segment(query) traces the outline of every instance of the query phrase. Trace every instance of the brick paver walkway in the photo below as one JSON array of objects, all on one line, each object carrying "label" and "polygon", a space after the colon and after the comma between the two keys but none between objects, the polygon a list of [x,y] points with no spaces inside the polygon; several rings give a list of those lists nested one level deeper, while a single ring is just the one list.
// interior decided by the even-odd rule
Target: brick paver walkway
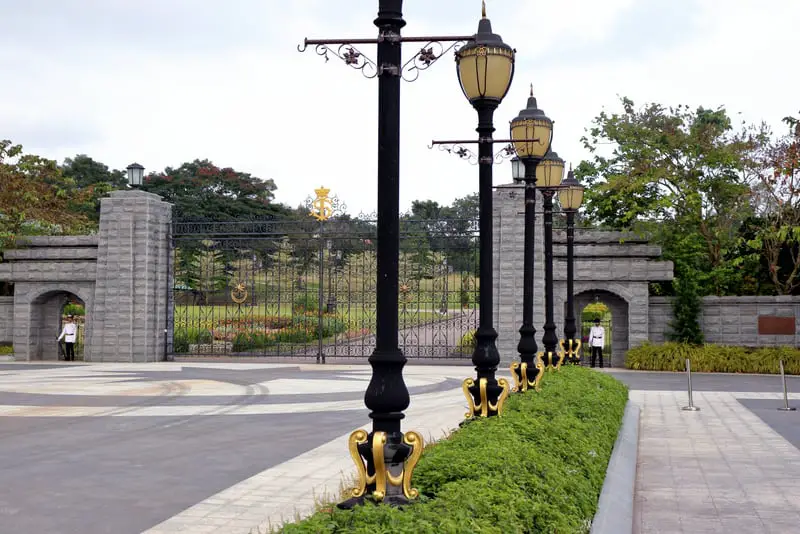
[{"label": "brick paver walkway", "polygon": [[[787,429],[800,426],[800,412],[778,412],[776,408],[782,405],[778,378],[728,377],[729,384],[715,384],[714,388],[727,387],[730,391],[695,391],[694,396],[698,412],[681,411],[689,400],[685,391],[632,388],[629,398],[641,407],[639,462],[637,473],[635,517],[636,533],[699,534],[710,533],[743,534],[769,533],[794,534],[800,531],[800,450],[748,407],[752,402],[762,406],[774,424]],[[763,391],[763,384],[772,385],[774,393],[735,390],[736,386],[752,385]],[[800,394],[792,393],[790,402],[799,406]],[[718,375],[712,380],[723,381],[725,377]],[[658,379],[658,373],[647,377]],[[626,380],[626,373],[617,376]]]}]

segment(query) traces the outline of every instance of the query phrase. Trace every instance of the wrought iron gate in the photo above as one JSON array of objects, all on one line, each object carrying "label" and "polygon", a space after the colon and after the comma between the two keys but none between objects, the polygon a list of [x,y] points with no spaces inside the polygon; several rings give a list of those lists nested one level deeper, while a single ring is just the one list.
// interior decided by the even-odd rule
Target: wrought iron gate
[{"label": "wrought iron gate", "polygon": [[[270,219],[220,222],[180,220],[173,224],[171,317],[167,352],[174,356],[268,356],[325,358],[369,356],[373,351],[376,313],[376,221],[372,218],[342,218],[323,221]],[[401,224],[399,343],[408,358],[470,358],[471,348],[463,342],[477,326],[477,220],[403,220]]]}]

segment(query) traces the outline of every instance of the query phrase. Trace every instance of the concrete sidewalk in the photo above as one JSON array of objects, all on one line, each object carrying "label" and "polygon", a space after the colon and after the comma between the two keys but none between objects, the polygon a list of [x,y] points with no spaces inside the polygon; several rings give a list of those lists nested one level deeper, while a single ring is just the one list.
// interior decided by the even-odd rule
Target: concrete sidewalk
[{"label": "concrete sidewalk", "polygon": [[[664,533],[674,534],[727,533],[743,534],[758,533],[779,533],[792,534],[800,532],[800,450],[746,406],[755,401],[767,406],[776,419],[771,425],[800,428],[800,412],[777,412],[782,403],[780,393],[707,391],[695,391],[694,397],[698,412],[680,411],[688,403],[686,391],[631,390],[630,397],[641,409],[641,421],[634,524],[634,532],[643,534]],[[797,406],[800,395],[792,393],[790,402]]]}]

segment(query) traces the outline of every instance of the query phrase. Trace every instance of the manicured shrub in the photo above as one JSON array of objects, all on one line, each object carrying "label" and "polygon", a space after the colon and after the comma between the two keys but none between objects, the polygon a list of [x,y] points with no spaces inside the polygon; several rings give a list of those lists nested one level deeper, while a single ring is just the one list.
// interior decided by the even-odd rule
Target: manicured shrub
[{"label": "manicured shrub", "polygon": [[583,323],[591,323],[598,319],[602,321],[610,312],[609,308],[602,302],[594,302],[587,305],[581,312],[581,318]]},{"label": "manicured shrub", "polygon": [[317,292],[303,292],[296,295],[293,301],[293,308],[295,312],[299,313],[308,312],[306,311],[317,312],[319,309],[319,300]]},{"label": "manicured shrub", "polygon": [[470,330],[463,335],[460,339],[457,348],[457,352],[463,354],[472,354],[476,348],[475,330]]},{"label": "manicured shrub", "polygon": [[13,346],[9,344],[0,344],[0,355],[4,355],[13,354]]},{"label": "manicured shrub", "polygon": [[471,303],[471,297],[469,293],[465,287],[460,290],[460,296],[459,298],[462,308],[468,308]]},{"label": "manicured shrub", "polygon": [[[309,332],[309,339],[316,339],[319,335],[319,318],[315,315],[313,316],[295,316],[292,321],[291,326],[295,329],[300,329]],[[332,336],[343,332],[347,330],[347,323],[338,317],[325,315],[322,321],[322,330],[323,338]]]},{"label": "manicured shrub", "polygon": [[[402,509],[369,504],[348,512],[331,507],[300,522],[283,526],[284,534],[329,533],[455,534],[470,533],[500,534],[529,533],[588,533],[596,509],[608,462],[620,427],[627,396],[627,388],[609,375],[578,367],[569,367],[547,375],[542,382],[542,391],[512,395],[507,402],[503,417],[471,421],[445,439],[427,448],[414,472],[413,485],[422,493],[417,502]],[[410,421],[405,427],[414,428]]]},{"label": "manicured shrub", "polygon": [[662,344],[653,344],[647,343],[628,351],[625,361],[625,366],[631,369],[661,371],[685,371],[685,359],[690,359],[692,371],[701,372],[751,373],[775,374],[779,372],[779,361],[783,359],[786,374],[800,374],[800,349],[788,347],[767,347],[757,348],[709,344],[703,345],[694,345],[670,342]]},{"label": "manicured shrub", "polygon": [[188,335],[185,329],[179,329],[175,328],[173,336],[173,352],[180,354],[189,352],[189,340]]},{"label": "manicured shrub", "polygon": [[64,306],[62,314],[66,316],[67,315],[80,316],[85,316],[85,307],[80,304],[73,304],[71,303]]},{"label": "manicured shrub", "polygon": [[[232,339],[232,352],[242,352],[264,350],[279,344],[306,344],[318,340],[320,328],[318,317],[309,316],[295,316],[289,326],[273,332],[241,331],[235,334]],[[323,339],[344,332],[348,329],[346,323],[337,317],[325,316],[322,322]]]}]

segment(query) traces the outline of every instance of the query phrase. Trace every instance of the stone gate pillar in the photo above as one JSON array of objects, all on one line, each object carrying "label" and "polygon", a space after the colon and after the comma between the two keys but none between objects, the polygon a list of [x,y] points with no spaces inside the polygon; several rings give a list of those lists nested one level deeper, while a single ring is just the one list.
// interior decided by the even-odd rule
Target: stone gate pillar
[{"label": "stone gate pillar", "polygon": [[[501,356],[501,368],[507,369],[510,363],[519,359],[517,348],[519,341],[519,329],[522,325],[523,301],[524,231],[524,209],[524,189],[512,183],[495,187],[493,202],[493,236],[494,306],[495,322],[498,333],[497,345]],[[545,317],[544,310],[544,276],[543,209],[541,192],[537,192],[534,262],[534,325],[537,331],[536,338],[539,350],[543,351],[542,336]]]},{"label": "stone gate pillar", "polygon": [[91,340],[86,345],[90,352],[84,356],[89,361],[141,362],[162,361],[165,357],[165,333],[167,322],[170,245],[171,204],[165,202],[157,195],[136,190],[113,191],[101,201],[101,206],[95,296]]}]

